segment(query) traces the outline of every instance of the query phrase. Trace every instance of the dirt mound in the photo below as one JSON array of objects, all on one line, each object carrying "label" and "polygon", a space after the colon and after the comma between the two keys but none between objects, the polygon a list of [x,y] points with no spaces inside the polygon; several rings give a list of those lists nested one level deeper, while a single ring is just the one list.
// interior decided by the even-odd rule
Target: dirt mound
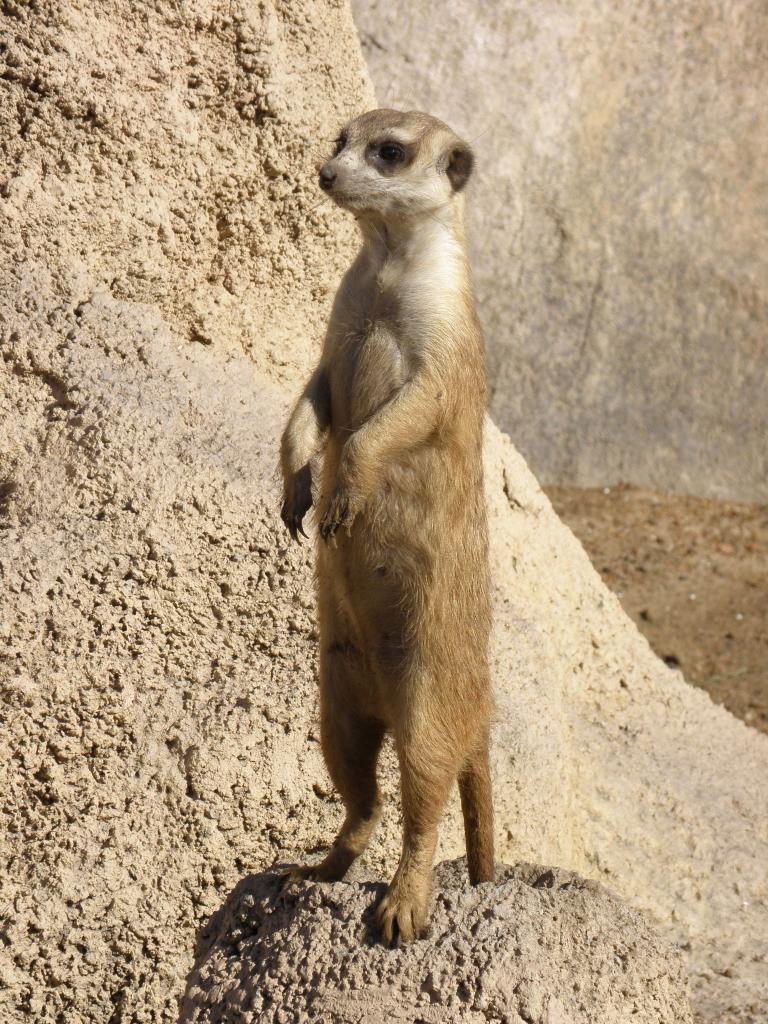
[{"label": "dirt mound", "polygon": [[[0,1020],[27,1015],[44,1022],[172,1022],[198,928],[242,877],[329,842],[340,816],[317,743],[314,670],[316,641],[309,549],[289,545],[277,517],[277,437],[327,309],[326,285],[350,256],[351,227],[316,201],[305,138],[332,137],[345,107],[370,105],[347,8],[300,0],[251,13],[228,3],[169,6],[145,3],[7,5],[2,75],[2,277],[0,283],[0,686],[4,724],[1,734]],[[486,450],[496,614],[492,656],[498,710],[493,750],[499,857],[561,864],[605,881],[685,947],[698,1009],[708,1020],[745,1021],[768,1006],[767,801],[768,742],[721,711],[654,657],[558,518],[508,439],[488,424]],[[399,847],[394,759],[387,749],[381,771],[388,807],[367,863],[383,878],[392,871]],[[221,206],[209,199],[228,175],[243,190],[244,223],[231,235],[215,226]],[[224,268],[240,265],[267,276],[221,306]],[[441,857],[463,852],[456,799],[442,829]],[[155,203],[168,210],[178,249],[163,256]],[[190,86],[189,54],[195,46],[209,86]],[[212,326],[208,345],[190,304],[199,301]],[[272,100],[260,99],[261,80],[275,83]],[[192,135],[179,142],[180,118]]]},{"label": "dirt mound", "polygon": [[428,940],[391,951],[372,941],[373,904],[384,888],[370,881],[350,884],[310,885],[281,895],[276,875],[256,876],[243,880],[202,934],[198,959],[188,981],[179,1019],[184,1024],[207,1024],[323,1021],[332,1024],[360,1020],[375,1024],[393,1021],[451,1022],[526,1021],[538,1024],[619,1024],[630,1019],[637,1024],[684,1024],[691,1021],[681,958],[664,944],[640,916],[597,885],[568,872],[529,865],[497,869],[497,883],[470,887],[464,860],[437,867],[435,907]]},{"label": "dirt mound", "polygon": [[623,485],[596,489],[545,488],[557,513],[580,539],[596,568],[658,655],[668,664],[680,668],[687,680],[705,689],[713,699],[754,728],[768,733],[768,590],[762,583],[768,576],[768,506],[752,506],[656,492]]}]

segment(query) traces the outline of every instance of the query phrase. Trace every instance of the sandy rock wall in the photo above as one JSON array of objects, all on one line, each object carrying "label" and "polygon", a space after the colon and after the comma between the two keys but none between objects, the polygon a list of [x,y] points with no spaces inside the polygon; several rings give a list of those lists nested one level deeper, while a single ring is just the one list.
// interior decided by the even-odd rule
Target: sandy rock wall
[{"label": "sandy rock wall", "polygon": [[6,483],[0,562],[2,590],[0,686],[4,719],[0,743],[3,853],[0,1021],[175,1021],[176,998],[201,912],[212,909],[241,871],[270,861],[283,842],[302,841],[301,829],[286,831],[288,809],[307,824],[324,803],[298,781],[303,773],[321,777],[317,743],[312,742],[313,680],[311,597],[306,561],[276,533],[270,492],[275,458],[268,435],[278,430],[285,403],[243,357],[224,362],[179,340],[151,307],[127,303],[97,291],[84,303],[52,290],[46,273],[27,272],[18,299],[20,336],[4,346],[2,426],[4,445],[14,444],[15,470]]},{"label": "sandy rock wall", "polygon": [[98,287],[123,300],[156,304],[181,339],[218,347],[234,343],[275,377],[296,375],[322,327],[322,317],[354,231],[327,202],[319,206],[313,167],[345,120],[372,102],[346,7],[314,0],[298,3],[198,1],[182,4],[42,0],[34,5],[10,4],[2,17],[3,42],[0,99],[2,166],[0,173],[4,247],[50,267],[83,272],[87,289]]},{"label": "sandy rock wall", "polygon": [[[275,441],[289,401],[273,382],[297,375],[317,346],[334,281],[351,254],[353,230],[329,205],[317,209],[313,161],[347,117],[372,103],[348,8],[323,2],[261,3],[7,3],[0,14],[0,678],[1,718],[0,1021],[172,1021],[199,920],[244,871],[270,862],[285,843],[312,844],[328,802],[298,780],[322,775],[314,730],[311,588],[306,552],[288,551],[276,520]],[[289,813],[315,827],[284,832]]]},{"label": "sandy rock wall", "polygon": [[768,387],[768,256],[763,241],[768,231],[768,206],[763,168],[768,160],[768,63],[768,12],[761,1],[607,4],[591,0],[565,5],[551,0],[416,4],[353,0],[353,10],[381,105],[427,108],[472,141],[479,158],[471,212],[475,276],[489,351],[494,418],[508,432],[542,481],[596,486],[623,480],[659,488],[756,502],[768,500],[768,415],[763,397]]}]

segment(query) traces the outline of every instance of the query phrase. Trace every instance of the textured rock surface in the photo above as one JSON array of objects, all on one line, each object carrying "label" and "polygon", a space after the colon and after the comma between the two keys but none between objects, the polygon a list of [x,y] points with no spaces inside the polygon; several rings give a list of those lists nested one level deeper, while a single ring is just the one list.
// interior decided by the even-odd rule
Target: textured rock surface
[{"label": "textured rock surface", "polygon": [[353,0],[353,8],[379,101],[384,105],[425,107],[472,140],[480,159],[471,207],[477,284],[490,355],[494,415],[544,481],[593,485],[625,480],[665,489],[753,501],[768,501],[768,348],[768,190],[763,169],[768,161],[768,10],[761,0],[612,3],[584,0],[565,5],[554,0],[412,4],[404,0]]},{"label": "textured rock surface", "polygon": [[179,5],[149,2],[42,0],[32,5],[10,3],[3,12],[0,90],[0,192],[4,249],[80,277],[82,294],[100,286],[117,298],[156,304],[181,339],[219,348],[234,342],[274,376],[292,379],[321,327],[321,316],[345,259],[354,228],[328,203],[319,206],[313,166],[343,121],[372,101],[346,6],[313,0],[285,3],[205,0]]},{"label": "textured rock surface", "polygon": [[391,951],[372,941],[372,908],[383,887],[370,881],[309,886],[280,895],[274,874],[244,879],[201,934],[198,957],[181,1004],[180,1024],[207,1024],[323,1021],[329,1024],[357,1021],[378,1024],[394,1021],[547,1024],[687,1024],[691,1019],[680,955],[669,950],[643,919],[599,886],[565,871],[525,865],[497,869],[497,882],[473,889],[468,883],[464,860],[440,864],[436,872],[436,902],[428,940]]},{"label": "textured rock surface", "polygon": [[[245,120],[237,107],[256,71],[237,79],[238,12],[230,3],[174,9],[152,3],[8,7],[2,95],[0,362],[0,1020],[63,1024],[173,1021],[199,927],[243,877],[329,841],[341,814],[322,765],[316,731],[314,618],[309,550],[288,546],[277,515],[276,443],[283,417],[317,340],[331,281],[350,255],[351,229],[332,208],[318,207],[302,137],[331,137],[350,109],[370,104],[347,10],[299,1],[260,10],[256,49],[286,98],[275,116]],[[655,658],[557,517],[509,440],[489,424],[486,450],[496,614],[492,654],[498,711],[493,749],[499,858],[559,863],[599,879],[660,922],[667,939],[684,946],[697,1012],[717,1024],[761,1022],[768,1006],[768,794],[768,742],[713,705]],[[264,215],[231,237],[209,230],[215,184],[233,165]],[[388,749],[381,769],[388,806],[367,864],[382,879],[393,870],[399,845],[395,763]],[[147,210],[171,194],[186,222],[208,226],[163,265]],[[92,92],[126,113],[141,174],[133,190],[122,185],[129,136],[95,114],[73,118],[61,104]],[[214,302],[223,264],[253,260],[268,276],[225,313]],[[193,43],[220,87],[188,105],[187,59]],[[463,852],[456,799],[442,829],[441,858]],[[209,345],[192,333],[188,302],[198,298],[217,326]],[[180,109],[198,131],[195,145],[180,145],[171,130]],[[286,164],[285,179],[253,172],[255,156]],[[163,270],[156,287],[141,273],[144,257]],[[154,81],[151,66],[162,57],[172,87]],[[192,190],[197,166],[210,187]]]}]

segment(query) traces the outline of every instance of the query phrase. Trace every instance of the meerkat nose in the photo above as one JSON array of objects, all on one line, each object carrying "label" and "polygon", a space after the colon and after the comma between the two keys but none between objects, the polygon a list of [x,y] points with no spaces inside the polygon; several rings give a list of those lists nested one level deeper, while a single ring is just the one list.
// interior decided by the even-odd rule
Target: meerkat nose
[{"label": "meerkat nose", "polygon": [[337,175],[333,170],[326,166],[321,169],[319,173],[319,182],[322,189],[327,191],[331,189],[336,179]]}]

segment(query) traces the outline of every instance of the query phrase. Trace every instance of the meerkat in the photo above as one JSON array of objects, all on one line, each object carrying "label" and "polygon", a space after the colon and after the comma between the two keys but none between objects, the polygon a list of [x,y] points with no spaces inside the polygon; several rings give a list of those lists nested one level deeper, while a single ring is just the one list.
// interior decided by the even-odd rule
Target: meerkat
[{"label": "meerkat", "polygon": [[458,780],[464,820],[469,875],[473,885],[493,878],[493,828],[488,746],[491,702],[487,651],[490,623],[488,547],[481,450],[486,398],[484,348],[474,303],[463,224],[464,189],[474,165],[472,149],[441,121],[422,113],[378,109],[357,117],[339,134],[332,157],[319,170],[319,185],[337,205],[355,216],[362,235],[362,248],[337,291],[320,359],[293,410],[282,438],[283,520],[295,541],[313,502],[312,466],[322,451],[322,471],[316,505],[319,526],[316,559],[320,643],[319,676],[322,749],[332,781],[344,801],[346,817],[329,853],[320,864],[291,869],[285,879],[339,880],[365,848],[382,812],[375,767],[385,733],[393,734],[401,775],[403,842],[399,866],[376,912],[384,943],[408,942],[425,934],[428,923],[433,860],[439,822],[452,786]]}]

